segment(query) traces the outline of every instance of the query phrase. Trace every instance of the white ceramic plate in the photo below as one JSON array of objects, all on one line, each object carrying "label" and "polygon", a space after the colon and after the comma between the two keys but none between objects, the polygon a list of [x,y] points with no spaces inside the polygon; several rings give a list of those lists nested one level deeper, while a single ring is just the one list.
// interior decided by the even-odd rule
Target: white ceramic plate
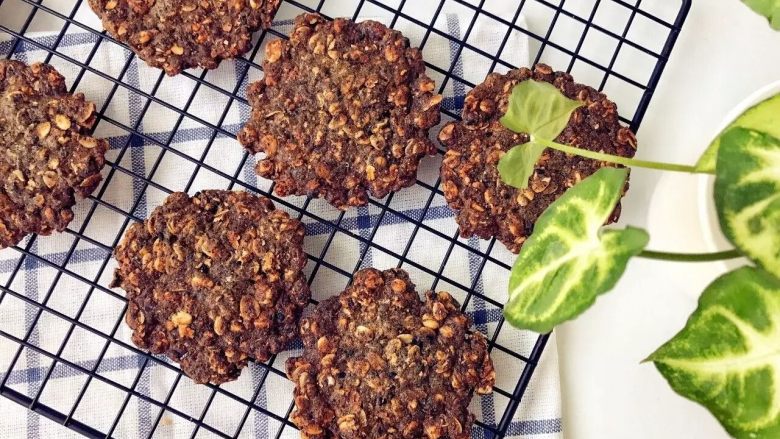
[{"label": "white ceramic plate", "polygon": [[[708,251],[717,251],[724,250],[734,247],[728,241],[721,231],[717,217],[714,199],[714,177],[710,175],[702,175],[699,181],[698,194],[699,216],[704,238]],[[713,135],[713,139],[744,112],[750,108],[771,97],[780,93],[780,80],[767,85],[749,96],[729,113],[719,128]],[[744,264],[744,260],[733,260],[723,262],[730,270]]]}]

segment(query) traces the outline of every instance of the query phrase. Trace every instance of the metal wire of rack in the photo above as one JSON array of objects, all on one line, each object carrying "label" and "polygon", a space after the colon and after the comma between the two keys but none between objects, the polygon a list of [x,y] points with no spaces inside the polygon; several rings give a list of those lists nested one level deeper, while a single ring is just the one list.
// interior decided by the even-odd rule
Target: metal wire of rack
[{"label": "metal wire of rack", "polygon": [[[142,63],[98,27],[84,23],[91,13],[84,0],[0,0],[0,57],[18,57],[27,48],[41,53],[41,61],[56,63],[75,73],[68,77],[72,90],[79,91],[82,81],[101,80],[106,84],[97,129],[113,133],[102,187],[76,207],[76,218],[64,234],[51,237],[32,236],[0,256],[0,394],[87,437],[119,437],[123,415],[130,403],[150,407],[141,437],[155,437],[170,417],[190,427],[190,438],[206,433],[224,438],[247,436],[250,416],[275,425],[275,438],[290,436],[296,430],[288,418],[292,408],[290,396],[277,408],[259,399],[268,382],[284,380],[283,354],[253,367],[248,387],[203,385],[204,401],[194,410],[174,404],[178,388],[192,385],[173,363],[137,350],[123,335],[124,295],[107,287],[111,272],[111,253],[129,222],[142,220],[153,201],[177,189],[192,193],[201,185],[198,174],[208,172],[225,181],[225,188],[257,191],[303,220],[319,237],[307,249],[310,261],[307,270],[315,295],[319,277],[339,278],[344,285],[355,271],[369,264],[374,253],[430,282],[430,289],[444,286],[461,292],[460,301],[488,338],[491,352],[514,360],[520,364],[516,379],[502,381],[496,388],[496,417],[478,419],[473,437],[506,437],[522,435],[511,425],[549,336],[525,333],[523,349],[506,342],[507,327],[500,315],[502,301],[479,285],[483,276],[507,276],[512,257],[493,242],[459,239],[456,229],[442,229],[428,220],[434,210],[444,210],[437,175],[421,177],[411,190],[426,193],[428,202],[412,210],[401,209],[392,195],[353,212],[336,212],[309,198],[281,199],[272,194],[273,184],[252,179],[251,158],[244,152],[232,170],[219,169],[210,160],[213,145],[234,140],[237,128],[225,122],[235,106],[247,107],[244,91],[248,82],[261,72],[257,52],[267,38],[286,37],[278,28],[257,33],[253,51],[235,61],[236,81],[231,84],[217,84],[209,72],[192,70],[181,74],[194,84],[187,97],[176,104],[165,101],[166,76],[153,69],[144,87],[127,78]],[[512,18],[492,13],[491,3],[505,0],[430,0],[427,15],[419,13],[420,3],[409,0],[284,0],[279,16],[293,16],[308,10],[328,15],[335,3],[350,5],[352,18],[369,17],[379,11],[390,14],[391,27],[402,21],[420,30],[412,42],[424,50],[435,38],[452,47],[454,60],[446,65],[427,64],[441,91],[456,84],[459,91],[443,107],[444,120],[458,119],[464,93],[482,78],[464,78],[457,66],[467,55],[486,64],[485,72],[510,70],[517,63],[504,53],[511,35],[518,33],[530,40],[532,58],[572,72],[577,80],[599,87],[619,103],[624,122],[636,130],[643,119],[689,9],[691,0],[509,0],[518,6]],[[110,423],[95,426],[79,407],[101,405],[101,395],[92,386],[124,395]],[[168,165],[167,157],[176,157],[190,173],[183,187],[173,188],[156,178],[157,170]],[[436,23],[453,6],[472,14],[461,38],[454,38]],[[499,47],[483,48],[468,37],[479,20],[489,20],[502,35]],[[107,46],[126,54],[118,75],[109,75],[90,64]],[[126,94],[142,104],[127,122],[107,111],[111,100]],[[444,243],[438,266],[420,262],[413,254],[426,238]],[[173,112],[176,122],[162,136],[141,124],[157,111]],[[80,390],[67,395],[67,404],[48,402],[52,393],[63,393],[56,381],[65,377],[81,377]],[[447,261],[457,252],[468,254],[472,273],[465,281],[451,274]],[[176,134],[193,128],[207,131],[205,143],[195,154],[180,147],[189,137]],[[74,358],[68,347],[78,338],[88,338],[95,347],[94,357],[85,362]],[[128,159],[136,147],[160,149],[151,167],[138,168]],[[379,232],[389,222],[409,225],[397,246],[384,243]],[[120,350],[131,364],[129,380],[118,379],[105,364],[116,361],[115,350]],[[117,312],[99,322],[88,315],[96,300],[115,300]],[[92,47],[85,58],[71,55],[64,41],[75,32]],[[243,413],[236,425],[214,425],[210,412],[235,409]],[[197,112],[205,90],[222,113],[216,120],[208,120]],[[129,184],[133,199],[119,204],[110,193],[119,180]],[[29,292],[30,271],[48,272],[42,294]],[[56,21],[61,28],[46,38],[38,37],[36,23],[44,18]],[[356,243],[358,256],[345,263],[333,254],[347,241]],[[168,390],[157,395],[147,387],[151,374],[164,374]],[[94,223],[109,214],[114,219],[108,237],[94,233]],[[26,316],[20,329],[5,326],[10,313],[21,311]],[[57,241],[59,251],[47,253],[45,242]],[[85,272],[80,263],[86,261],[99,268]],[[42,343],[41,333],[57,332]],[[63,289],[69,291],[67,299],[58,297]],[[496,318],[489,322],[483,317],[491,312]]]}]

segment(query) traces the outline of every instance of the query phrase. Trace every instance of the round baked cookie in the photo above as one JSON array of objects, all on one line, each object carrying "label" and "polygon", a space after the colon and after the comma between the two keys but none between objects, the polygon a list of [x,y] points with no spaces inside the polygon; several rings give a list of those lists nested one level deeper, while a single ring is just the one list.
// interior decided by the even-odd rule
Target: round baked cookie
[{"label": "round baked cookie", "polygon": [[[509,97],[515,85],[529,79],[551,83],[569,98],[581,101],[585,104],[574,112],[566,128],[555,141],[582,148],[631,158],[635,154],[637,143],[634,134],[620,123],[616,105],[603,94],[590,87],[576,83],[570,74],[553,71],[548,65],[538,64],[531,70],[524,68],[513,70],[504,75],[492,73],[466,96],[461,121],[446,124],[439,133],[439,140],[447,148],[441,169],[443,193],[451,208],[456,211],[462,237],[478,236],[486,240],[495,237],[514,253],[518,253],[527,237],[532,233],[536,220],[547,207],[570,187],[599,169],[604,163],[547,149],[537,164],[528,188],[521,190],[504,184],[499,175],[497,165],[501,157],[513,147],[529,140],[527,135],[515,133],[502,125],[499,120],[507,112]],[[617,221],[620,211],[619,205],[609,222]]]},{"label": "round baked cookie", "polygon": [[352,285],[339,295],[321,302],[311,314],[301,320],[301,332],[304,348],[303,356],[288,359],[286,366],[288,375],[295,384],[293,421],[301,430],[301,438],[434,438],[470,439],[474,416],[467,410],[473,393],[489,394],[495,382],[495,372],[483,335],[469,331],[470,321],[460,310],[456,301],[446,292],[427,292],[422,303],[406,272],[400,269],[386,270],[364,269],[355,274]]},{"label": "round baked cookie", "polygon": [[270,28],[274,16],[282,0],[89,0],[90,7],[101,19],[104,27],[114,38],[126,44],[142,59],[152,66],[164,69],[168,75],[175,75],[188,68],[197,67],[214,70],[222,59],[234,58],[248,51],[251,47],[252,33],[261,28]]},{"label": "round baked cookie", "polygon": [[83,197],[90,194],[100,182],[108,143],[104,140],[91,137],[89,133],[95,121],[95,105],[85,100],[83,93],[69,94],[63,77],[52,66],[41,64],[28,65],[15,60],[0,60],[0,249],[14,245],[30,232],[45,235],[64,230],[73,218],[71,207],[76,203],[76,194]]},{"label": "round baked cookie", "polygon": [[265,78],[249,86],[248,99],[253,109],[250,119],[239,134],[239,140],[252,153],[266,153],[256,166],[257,174],[276,181],[275,190],[278,195],[310,195],[323,197],[340,209],[367,204],[368,193],[378,198],[414,184],[420,159],[436,152],[427,132],[440,121],[439,109],[442,97],[434,91],[434,81],[427,77],[420,50],[409,47],[409,41],[402,34],[374,21],[356,23],[346,19],[337,19],[331,22],[316,14],[305,14],[296,18],[290,41],[276,40],[267,45],[264,64]]},{"label": "round baked cookie", "polygon": [[303,248],[304,226],[283,211],[275,210],[271,200],[244,192],[211,190],[202,192],[191,198],[186,193],[174,193],[143,222],[131,225],[115,252],[118,265],[112,285],[125,289],[129,303],[125,320],[133,331],[132,339],[137,346],[157,354],[163,354],[180,363],[183,371],[198,383],[221,383],[237,378],[249,357],[262,362],[279,352],[297,335],[297,326],[301,311],[307,305],[310,295],[303,269],[307,260]]}]

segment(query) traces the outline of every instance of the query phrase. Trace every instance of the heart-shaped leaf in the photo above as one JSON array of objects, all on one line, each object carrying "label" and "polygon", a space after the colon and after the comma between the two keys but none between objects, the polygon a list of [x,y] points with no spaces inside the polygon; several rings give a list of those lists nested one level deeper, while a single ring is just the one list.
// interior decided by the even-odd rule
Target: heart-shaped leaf
[{"label": "heart-shaped leaf", "polygon": [[705,406],[735,438],[772,439],[780,437],[780,281],[761,269],[746,267],[725,275],[713,282],[700,297],[698,308],[690,317],[684,329],[649,357],[676,392]]},{"label": "heart-shaped leaf", "polygon": [[746,255],[767,271],[780,278],[780,139],[765,133],[741,128],[732,128],[721,139],[716,170],[715,197],[717,210],[722,230],[729,240]]},{"label": "heart-shaped leaf", "polygon": [[757,13],[767,18],[769,21],[773,29],[780,30],[780,0],[742,0],[743,2]]},{"label": "heart-shaped leaf", "polygon": [[776,95],[759,103],[745,112],[730,124],[709,146],[696,165],[697,171],[714,173],[716,165],[721,136],[730,129],[735,127],[739,127],[761,131],[771,135],[780,139],[780,123],[778,123],[778,115],[780,115],[780,95]]},{"label": "heart-shaped leaf", "polygon": [[502,180],[508,185],[522,189],[528,187],[528,180],[533,173],[534,167],[545,148],[534,143],[533,139],[555,140],[565,129],[574,111],[584,104],[580,101],[569,99],[556,87],[546,82],[527,80],[521,82],[514,87],[510,96],[507,113],[500,120],[503,126],[515,132],[528,134],[532,142],[516,146],[501,158],[498,168]]},{"label": "heart-shaped leaf", "polygon": [[521,82],[514,87],[510,96],[507,113],[501,119],[501,124],[513,131],[552,141],[565,129],[574,110],[584,105],[582,102],[567,98],[560,90],[550,83],[532,80],[527,80]]},{"label": "heart-shaped leaf", "polygon": [[534,233],[525,243],[511,273],[509,288],[509,300],[504,310],[505,317],[514,326],[542,333],[551,331],[554,326],[580,314],[593,304],[597,296],[611,290],[623,273],[630,258],[640,253],[647,245],[650,236],[643,230],[631,227],[621,230],[601,230],[615,208],[623,192],[628,175],[628,169],[603,168],[566,192],[545,211],[536,223]]}]

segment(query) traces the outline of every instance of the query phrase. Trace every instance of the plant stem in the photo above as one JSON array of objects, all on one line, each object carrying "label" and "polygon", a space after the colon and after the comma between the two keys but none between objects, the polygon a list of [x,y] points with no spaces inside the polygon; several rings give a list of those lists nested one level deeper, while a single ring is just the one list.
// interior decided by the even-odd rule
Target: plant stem
[{"label": "plant stem", "polygon": [[712,253],[674,253],[653,251],[645,250],[637,256],[644,258],[658,260],[684,262],[709,262],[726,260],[738,258],[743,256],[737,249],[730,250]]},{"label": "plant stem", "polygon": [[706,171],[698,169],[694,166],[648,161],[629,158],[607,154],[565,145],[542,139],[533,138],[533,141],[544,146],[561,151],[565,153],[579,156],[591,159],[613,163],[627,166],[688,173],[701,173],[714,174],[714,171]]}]

